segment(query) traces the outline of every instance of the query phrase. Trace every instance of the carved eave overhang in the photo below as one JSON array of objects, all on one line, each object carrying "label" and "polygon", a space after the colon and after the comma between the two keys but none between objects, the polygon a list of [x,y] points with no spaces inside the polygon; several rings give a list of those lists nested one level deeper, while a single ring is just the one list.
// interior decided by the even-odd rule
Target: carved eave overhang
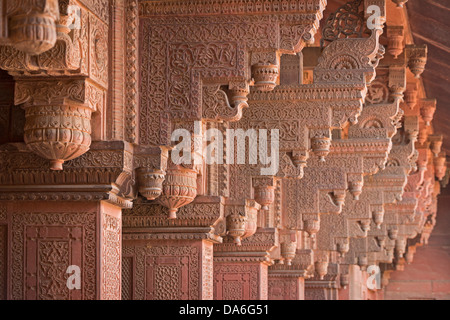
[{"label": "carved eave overhang", "polygon": [[222,238],[219,234],[226,232],[223,225],[219,223],[225,219],[225,200],[223,197],[199,196],[189,205],[180,208],[177,214],[177,219],[167,219],[169,209],[153,202],[141,199],[137,200],[133,208],[123,212],[123,236],[124,240],[184,240],[207,239],[217,243],[222,243]]},{"label": "carved eave overhang", "polygon": [[345,140],[333,140],[330,152],[330,154],[335,154],[336,156],[343,155],[349,155],[363,158],[362,159],[362,172],[363,176],[376,174],[379,170],[383,170],[388,159],[388,156],[392,148],[392,144],[391,139],[386,138],[370,139],[360,139],[352,138]]},{"label": "carved eave overhang", "polygon": [[[320,230],[320,214],[339,214],[342,210],[344,204],[347,186],[345,169],[336,167],[331,170],[327,167],[314,167],[310,166],[302,179],[287,179],[283,181],[284,195],[286,203],[286,208],[283,212],[283,219],[286,228],[296,230],[302,230],[307,232],[311,235],[315,235]],[[303,206],[294,205],[301,202]]]},{"label": "carved eave overhang", "polygon": [[4,145],[0,151],[0,199],[10,201],[95,201],[104,200],[115,204],[123,208],[130,208],[136,193],[134,185],[133,164],[133,148],[130,144],[121,142],[94,142],[90,151],[75,159],[67,162],[65,170],[56,172],[50,170],[45,160],[28,151],[24,144],[14,144]]},{"label": "carved eave overhang", "polygon": [[253,236],[242,240],[241,245],[237,247],[233,239],[225,238],[223,244],[214,247],[214,260],[220,262],[220,261],[231,262],[259,262],[268,265],[272,265],[273,261],[270,257],[270,252],[274,250],[279,243],[279,237],[278,230],[273,228],[257,228],[257,229]]},{"label": "carved eave overhang", "polygon": [[249,97],[250,108],[245,111],[242,119],[235,127],[262,127],[266,129],[280,129],[280,150],[286,152],[294,152],[302,154],[302,169],[306,164],[310,150],[323,158],[327,155],[331,141],[331,128],[343,128],[349,121],[356,122],[361,111],[365,95],[365,87],[363,83],[355,83],[353,84],[317,84],[296,86],[292,85],[280,85],[271,92],[256,91],[251,93]]},{"label": "carved eave overhang", "polygon": [[270,0],[265,2],[222,0],[215,1],[213,5],[207,0],[165,0],[157,1],[139,0],[139,15],[142,17],[156,18],[164,16],[173,19],[180,17],[191,17],[209,19],[213,23],[214,17],[223,16],[236,16],[237,21],[243,16],[268,16],[279,23],[280,35],[280,53],[287,53],[292,54],[301,51],[306,43],[310,43],[314,41],[314,36],[318,29],[323,16],[323,12],[327,4],[326,0],[299,1],[289,0],[285,1],[275,0]]},{"label": "carved eave overhang", "polygon": [[275,264],[269,267],[269,275],[273,275],[279,277],[301,277],[307,279],[313,276],[314,270],[314,251],[310,249],[296,249],[294,258],[292,260],[289,264],[284,262]]},{"label": "carved eave overhang", "polygon": [[18,77],[40,75],[38,76],[46,75],[53,76],[70,75],[75,73],[79,74],[82,59],[80,49],[80,43],[83,39],[77,39],[73,40],[68,34],[62,32],[58,32],[58,38],[53,48],[39,55],[30,55],[22,52],[12,47],[4,46],[0,46],[0,68],[8,71],[13,77]]}]

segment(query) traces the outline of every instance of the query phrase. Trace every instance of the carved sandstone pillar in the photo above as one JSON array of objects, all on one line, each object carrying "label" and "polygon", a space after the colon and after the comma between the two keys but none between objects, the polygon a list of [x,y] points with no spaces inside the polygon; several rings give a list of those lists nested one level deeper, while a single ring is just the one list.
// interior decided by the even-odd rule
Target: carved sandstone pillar
[{"label": "carved sandstone pillar", "polygon": [[220,197],[213,197],[199,196],[192,204],[180,208],[177,213],[177,219],[171,220],[167,219],[169,209],[160,205],[143,200],[138,200],[133,209],[124,211],[123,260],[122,278],[123,300],[213,300],[213,244],[223,241],[219,234],[220,223],[224,218],[224,199]]},{"label": "carved sandstone pillar", "polygon": [[[65,201],[62,196],[59,201],[0,201],[0,227],[2,239],[11,250],[3,252],[8,260],[7,275],[7,299],[18,300],[121,300],[121,208],[103,201]],[[11,236],[5,238],[5,232]],[[4,262],[4,257],[0,257],[0,261]]]}]

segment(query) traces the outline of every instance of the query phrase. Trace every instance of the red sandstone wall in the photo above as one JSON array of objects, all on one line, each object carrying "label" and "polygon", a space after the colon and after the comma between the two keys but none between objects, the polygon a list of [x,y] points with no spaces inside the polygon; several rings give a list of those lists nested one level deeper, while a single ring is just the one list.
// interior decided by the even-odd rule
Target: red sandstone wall
[{"label": "red sandstone wall", "polygon": [[404,272],[396,272],[392,273],[390,282],[385,291],[385,300],[413,299],[423,299],[450,300],[450,187],[443,190],[439,198],[439,204],[437,221],[437,225],[430,238],[429,246],[418,247],[414,257],[414,261],[411,265],[407,265]]}]

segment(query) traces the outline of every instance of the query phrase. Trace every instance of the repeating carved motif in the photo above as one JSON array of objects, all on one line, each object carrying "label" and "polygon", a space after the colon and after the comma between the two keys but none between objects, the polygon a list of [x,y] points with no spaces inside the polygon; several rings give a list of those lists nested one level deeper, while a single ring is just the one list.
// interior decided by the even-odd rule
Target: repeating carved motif
[{"label": "repeating carved motif", "polygon": [[260,297],[258,285],[260,278],[265,276],[261,274],[260,265],[230,264],[221,264],[215,264],[214,269],[214,295],[215,299],[220,300],[264,300],[264,297]]},{"label": "repeating carved motif", "polygon": [[[324,6],[323,1],[315,1],[307,6],[303,3],[292,2],[283,6],[277,1],[254,7],[252,2],[248,2],[246,7],[241,7],[244,3],[232,9],[229,2],[224,0],[215,4],[219,7],[210,12],[209,5],[196,3],[195,7],[199,14],[203,11],[207,16],[191,18],[190,8],[186,2],[175,3],[171,2],[142,2],[140,6],[141,49],[141,63],[140,136],[141,144],[168,144],[168,138],[165,134],[167,123],[165,113],[169,113],[172,118],[199,119],[202,114],[202,81],[211,81],[230,86],[230,90],[234,91],[234,86],[229,84],[231,80],[238,81],[246,86],[250,79],[246,68],[247,58],[251,58],[251,66],[257,65],[268,70],[269,66],[279,67],[279,59],[274,51],[292,53],[301,50],[303,41],[302,37],[309,38],[313,35]],[[268,14],[258,16],[250,15],[244,19],[235,13],[247,9],[249,14],[262,11]],[[211,112],[215,108],[208,105],[207,117],[217,118]],[[147,129],[155,126],[161,128],[161,132]],[[226,7],[227,11],[222,15],[215,15]],[[226,102],[226,96],[219,91],[222,100]],[[225,117],[229,117],[227,107],[225,102]],[[315,14],[306,14],[304,10],[312,10]],[[239,118],[239,111],[233,119]],[[255,75],[256,85],[259,81]],[[161,80],[170,79],[166,82]]]},{"label": "repeating carved motif", "polygon": [[109,0],[79,0],[87,7],[99,18],[105,23],[108,24],[109,22],[110,9]]},{"label": "repeating carved motif", "polygon": [[122,279],[121,288],[122,296],[122,300],[133,300],[133,278],[134,270],[133,266],[134,266],[132,257],[129,257],[123,256],[122,261]]},{"label": "repeating carved motif", "polygon": [[126,133],[127,140],[132,143],[136,143],[138,134],[137,129],[138,121],[137,117],[138,111],[138,98],[139,88],[137,79],[138,71],[138,35],[136,31],[138,28],[139,23],[138,16],[138,0],[127,0],[125,9],[126,13],[126,44],[127,42],[126,51]]},{"label": "repeating carved motif", "polygon": [[102,276],[102,299],[107,300],[120,300],[121,294],[121,277],[120,277],[122,268],[121,249],[122,244],[121,233],[121,219],[113,217],[103,212],[102,221],[102,247],[102,269],[103,267]]},{"label": "repeating carved motif", "polygon": [[296,277],[291,278],[285,277],[287,278],[278,278],[269,276],[268,289],[269,287],[269,300],[298,300],[302,297],[299,292],[300,288],[299,278],[294,278]]},{"label": "repeating carved motif", "polygon": [[[0,49],[1,84],[6,88],[0,101],[0,166],[0,212],[0,299],[59,299],[188,300],[207,299],[254,300],[338,299],[341,293],[357,290],[363,299],[379,294],[365,285],[371,265],[381,266],[385,286],[393,269],[400,271],[413,261],[417,246],[426,244],[436,224],[437,197],[449,176],[442,138],[432,125],[437,105],[436,100],[427,98],[420,79],[427,61],[427,47],[410,44],[409,27],[385,0],[351,0],[324,21],[319,41],[314,41],[327,0],[6,0],[0,1]],[[270,131],[279,130],[279,171],[262,177],[263,163],[244,164],[229,163],[225,145],[222,164],[206,164],[206,158],[196,151],[211,141],[201,136],[207,129],[215,129],[227,139],[233,134],[227,129],[269,132],[268,145],[275,141]],[[170,140],[174,129],[185,129],[194,134],[190,145],[200,163],[173,166],[170,153],[175,142]],[[80,265],[82,272],[82,290],[67,290],[68,265]],[[379,6],[381,16],[373,30],[366,28],[371,5]],[[244,157],[253,163],[252,147],[261,148],[261,143],[247,139]],[[80,5],[80,17],[71,11],[71,5]],[[393,0],[401,7],[407,0]],[[360,279],[350,273],[358,270]],[[391,15],[384,29],[387,13]]]},{"label": "repeating carved motif", "polygon": [[124,256],[132,256],[135,263],[135,277],[133,298],[140,300],[146,299],[167,300],[196,300],[201,298],[201,294],[199,289],[201,273],[201,268],[199,264],[201,252],[198,247],[192,246],[155,246],[149,247],[124,244]]}]

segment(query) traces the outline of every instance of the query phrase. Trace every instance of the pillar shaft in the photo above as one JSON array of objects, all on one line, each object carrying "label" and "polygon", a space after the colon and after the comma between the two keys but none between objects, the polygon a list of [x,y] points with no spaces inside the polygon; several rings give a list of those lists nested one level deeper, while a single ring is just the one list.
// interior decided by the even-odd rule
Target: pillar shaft
[{"label": "pillar shaft", "polygon": [[[10,300],[51,300],[108,299],[112,300],[121,298],[121,209],[106,202],[65,202],[31,201],[29,202],[4,202],[0,205],[5,214],[0,215],[0,246],[6,247],[2,242],[6,242],[9,250],[5,251],[0,250],[0,278],[5,272],[7,281],[0,281],[0,291]],[[77,286],[77,270],[79,270],[80,287]],[[2,270],[1,265],[7,265]]]}]

